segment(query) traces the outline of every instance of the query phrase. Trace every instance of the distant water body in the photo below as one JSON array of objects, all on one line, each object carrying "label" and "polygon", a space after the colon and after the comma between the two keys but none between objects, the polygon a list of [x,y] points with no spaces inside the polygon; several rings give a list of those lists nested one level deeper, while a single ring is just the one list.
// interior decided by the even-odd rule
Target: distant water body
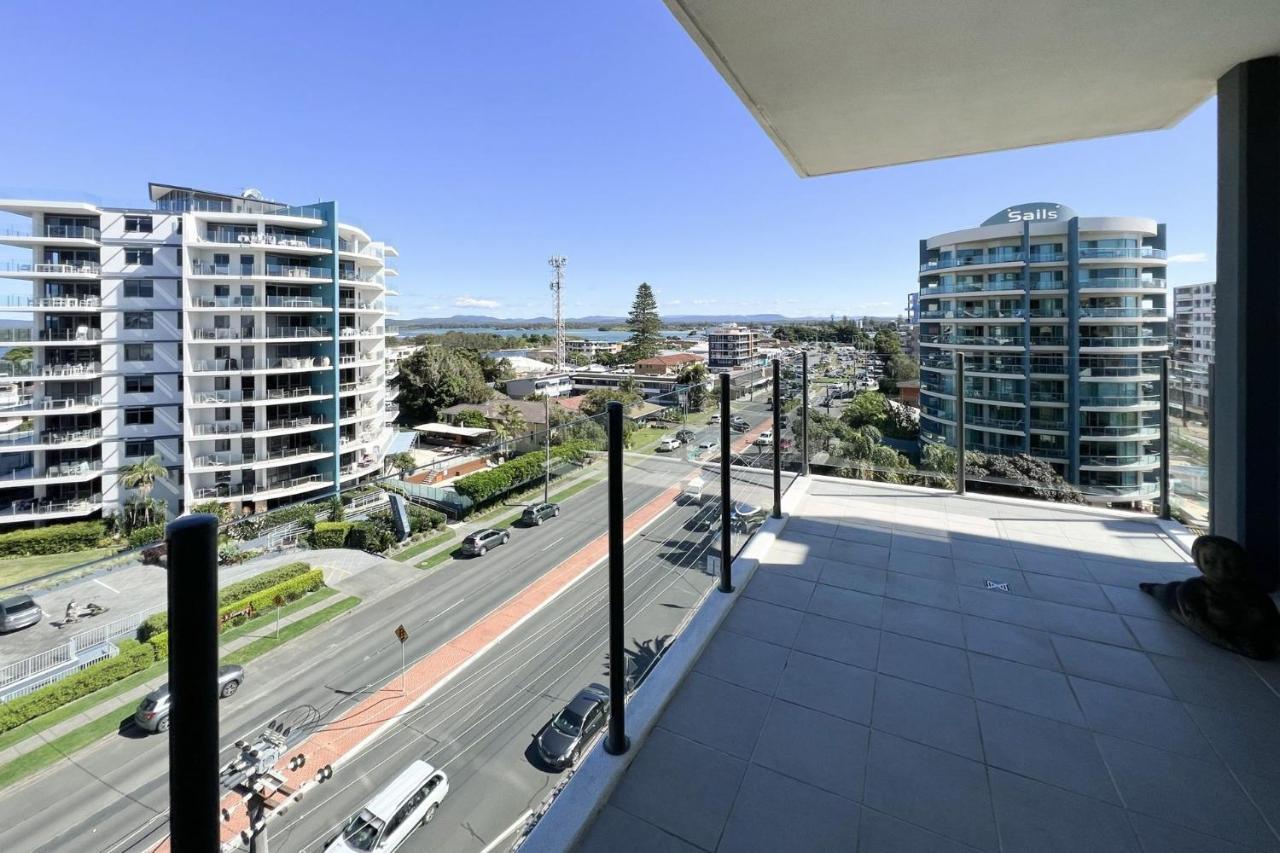
[{"label": "distant water body", "polygon": [[[398,331],[398,337],[413,337],[424,334],[439,334],[447,332],[484,333],[513,338],[534,334],[554,334],[554,329],[546,327],[526,328],[457,327],[446,327],[442,328],[417,328]],[[613,342],[620,342],[628,340],[631,333],[626,330],[599,331],[598,329],[581,328],[566,330],[566,334],[570,337]],[[681,330],[661,330],[663,337],[685,337],[690,329]]]}]

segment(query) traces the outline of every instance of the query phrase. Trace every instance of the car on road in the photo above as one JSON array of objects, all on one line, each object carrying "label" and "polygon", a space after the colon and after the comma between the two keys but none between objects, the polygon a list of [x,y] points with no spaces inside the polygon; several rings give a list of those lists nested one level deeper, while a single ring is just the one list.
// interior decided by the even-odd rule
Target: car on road
[{"label": "car on road", "polygon": [[583,689],[562,709],[544,725],[535,738],[539,757],[550,766],[558,770],[573,766],[592,737],[604,727],[609,717],[609,698],[607,690],[599,685],[592,685]]},{"label": "car on road", "polygon": [[755,446],[765,447],[771,445],[773,440],[773,435],[772,430],[766,430],[757,437],[754,442]]},{"label": "car on road", "polygon": [[414,831],[432,820],[449,791],[449,784],[446,773],[419,759],[375,795],[345,823],[339,835],[328,842],[325,849],[355,853],[390,852],[400,847]]},{"label": "car on road", "polygon": [[522,513],[521,520],[525,526],[540,526],[545,520],[560,516],[560,505],[553,503],[536,503],[525,508]]},{"label": "car on road", "polygon": [[685,485],[681,495],[681,501],[685,503],[700,504],[704,501],[705,494],[706,482],[700,477],[695,477]]},{"label": "car on road", "polygon": [[695,439],[697,434],[692,430],[686,428],[680,430],[675,433],[675,437],[682,442],[687,443],[691,442]]},{"label": "car on road", "polygon": [[718,442],[709,440],[698,443],[696,450],[700,453],[714,451],[718,446]]},{"label": "car on road", "polygon": [[717,424],[720,422],[721,418],[719,414],[711,414],[707,423],[712,424]]},{"label": "car on road", "polygon": [[40,622],[43,615],[43,611],[31,596],[23,594],[11,597],[0,602],[0,633],[8,633],[32,626]]},{"label": "car on road", "polygon": [[763,508],[741,501],[734,501],[731,510],[731,522],[734,530],[738,532],[749,533],[764,523],[768,516],[768,511]]},{"label": "car on road", "polygon": [[[147,732],[166,732],[169,727],[171,707],[170,686],[166,683],[144,696],[135,712],[133,719],[135,725]],[[237,665],[219,666],[217,680],[219,697],[225,699],[235,694],[244,679],[244,669]]]},{"label": "car on road", "polygon": [[679,448],[682,444],[681,440],[674,436],[664,436],[658,443],[656,450],[660,452],[670,452]]},{"label": "car on road", "polygon": [[741,416],[736,415],[731,417],[730,422],[730,428],[735,431],[744,432],[750,428],[749,422]]},{"label": "car on road", "polygon": [[465,555],[482,556],[490,549],[506,543],[510,538],[510,533],[506,530],[494,528],[486,528],[475,531],[464,539],[460,550]]}]

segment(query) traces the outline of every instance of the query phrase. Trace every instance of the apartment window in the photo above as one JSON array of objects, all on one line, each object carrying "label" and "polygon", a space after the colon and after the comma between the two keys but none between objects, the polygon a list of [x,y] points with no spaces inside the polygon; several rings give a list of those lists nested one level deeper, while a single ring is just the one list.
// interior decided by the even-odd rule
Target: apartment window
[{"label": "apartment window", "polygon": [[183,328],[183,314],[180,310],[179,312],[175,312],[175,320],[176,328],[180,330]]},{"label": "apartment window", "polygon": [[149,457],[155,454],[155,445],[153,439],[130,439],[125,442],[125,447],[124,454],[126,458],[144,458]]},{"label": "apartment window", "polygon": [[125,248],[125,263],[128,265],[146,265],[148,266],[153,264],[153,250],[150,248]]},{"label": "apartment window", "polygon": [[152,343],[143,343],[141,344],[126,344],[124,348],[124,360],[133,362],[150,361],[154,361],[154,348]]},{"label": "apartment window", "polygon": [[124,298],[152,298],[154,294],[154,290],[153,281],[146,279],[126,279],[124,282]]},{"label": "apartment window", "polygon": [[179,236],[183,234],[183,219],[180,215],[176,220],[176,232]]},{"label": "apartment window", "polygon": [[147,215],[128,215],[124,217],[124,231],[127,233],[151,233],[153,230],[153,220],[151,216]]},{"label": "apartment window", "polygon": [[177,247],[175,251],[176,261],[177,265],[181,266],[183,262],[183,251],[182,247]]},{"label": "apartment window", "polygon": [[147,374],[145,375],[130,375],[125,377],[125,392],[130,394],[145,393],[150,393],[154,392],[154,376]]},{"label": "apartment window", "polygon": [[124,329],[129,330],[150,330],[154,328],[154,317],[153,312],[147,311],[139,312],[124,312]]},{"label": "apartment window", "polygon": [[154,423],[154,409],[150,407],[129,407],[125,409],[125,425],[149,425]]}]

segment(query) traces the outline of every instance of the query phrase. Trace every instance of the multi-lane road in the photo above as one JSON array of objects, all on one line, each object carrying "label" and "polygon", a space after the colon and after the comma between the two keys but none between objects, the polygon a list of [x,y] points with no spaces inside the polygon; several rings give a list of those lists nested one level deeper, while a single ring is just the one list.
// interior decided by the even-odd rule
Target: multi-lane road
[{"label": "multi-lane road", "polygon": [[[605,572],[600,566],[501,641],[364,751],[270,826],[272,851],[319,850],[371,793],[419,756],[447,770],[452,790],[435,821],[412,838],[406,849],[481,851],[542,800],[560,775],[541,766],[531,748],[533,733],[583,685],[607,682]],[[232,758],[234,741],[257,734],[272,719],[281,718],[311,726],[340,725],[343,714],[370,692],[393,680],[401,662],[393,629],[401,623],[409,630],[408,658],[415,661],[447,641],[606,531],[604,482],[564,501],[562,516],[540,527],[513,530],[512,542],[477,560],[451,561],[247,666],[245,686],[222,706],[223,758]],[[122,716],[120,733],[66,759],[44,773],[0,793],[0,850],[141,851],[166,835],[169,778],[182,782],[181,767],[169,771],[165,736],[141,737]],[[718,533],[697,521],[716,507],[676,503],[627,544],[627,630],[630,665],[642,671],[670,640],[713,582],[703,571],[706,552],[718,545]],[[693,475],[696,467],[677,455],[632,459],[626,470],[625,510],[632,513],[674,484]],[[767,507],[767,474],[735,471],[744,499]],[[763,405],[738,406],[753,423],[765,420]]]}]

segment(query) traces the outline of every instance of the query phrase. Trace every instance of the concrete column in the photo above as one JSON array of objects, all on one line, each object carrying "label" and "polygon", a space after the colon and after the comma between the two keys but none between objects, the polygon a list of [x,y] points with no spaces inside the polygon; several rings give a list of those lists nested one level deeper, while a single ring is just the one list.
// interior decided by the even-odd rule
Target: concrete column
[{"label": "concrete column", "polygon": [[1080,370],[1080,280],[1081,270],[1079,262],[1080,241],[1079,236],[1079,217],[1069,219],[1067,248],[1068,256],[1066,311],[1067,318],[1066,331],[1068,344],[1066,385],[1068,438],[1066,475],[1065,480],[1074,485],[1080,485],[1080,456],[1081,414],[1079,408]]},{"label": "concrete column", "polygon": [[1275,286],[1280,264],[1280,143],[1280,58],[1268,57],[1239,64],[1218,81],[1218,210],[1215,380],[1211,429],[1213,467],[1211,473],[1211,511],[1215,533],[1238,540],[1247,550],[1259,584],[1270,592],[1280,585],[1280,417],[1280,384],[1275,375],[1280,359],[1280,293]]}]

